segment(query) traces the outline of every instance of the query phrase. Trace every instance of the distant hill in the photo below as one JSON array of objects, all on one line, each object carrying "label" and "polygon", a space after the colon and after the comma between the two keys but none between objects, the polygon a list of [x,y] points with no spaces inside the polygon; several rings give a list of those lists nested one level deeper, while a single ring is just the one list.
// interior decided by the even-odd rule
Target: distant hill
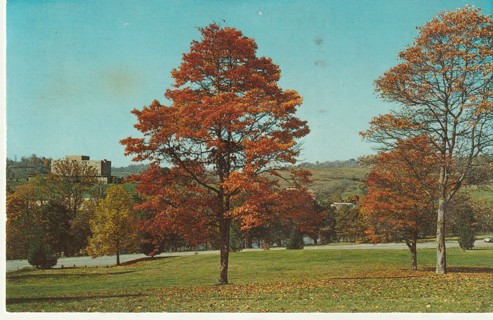
[{"label": "distant hill", "polygon": [[[296,165],[298,167],[304,168],[312,172],[314,182],[310,187],[313,191],[317,192],[347,194],[356,193],[360,194],[362,191],[362,184],[368,172],[366,168],[361,167],[358,161],[354,159],[348,160],[318,162],[314,163],[306,162]],[[7,182],[13,191],[16,186],[25,183],[28,177],[40,174],[46,174],[50,172],[51,158],[40,157],[33,155],[29,157],[22,157],[20,161],[7,159]],[[123,178],[139,173],[147,169],[149,165],[143,164],[133,164],[123,167],[112,167],[112,176]]]},{"label": "distant hill", "polygon": [[[338,194],[344,197],[353,194],[363,194],[365,191],[365,184],[366,178],[370,170],[362,165],[355,159],[350,160],[318,162],[314,163],[306,162],[296,165],[296,167],[308,169],[312,174],[311,178],[314,182],[308,187],[314,192],[318,194]],[[39,157],[33,155],[29,157],[22,157],[20,161],[7,159],[7,190],[15,190],[16,186],[26,183],[28,177],[39,174],[46,174],[50,172],[51,158]],[[477,200],[484,201],[493,206],[493,183],[488,187],[478,188],[473,186],[465,189]],[[143,164],[133,164],[123,167],[112,167],[112,175],[121,178],[125,178],[133,174],[136,174],[147,169],[149,165]]]},{"label": "distant hill", "polygon": [[120,177],[121,178],[125,178],[133,174],[136,174],[148,169],[148,165],[144,164],[133,164],[125,167],[117,167],[119,168],[112,167],[112,176]]},{"label": "distant hill", "polygon": [[25,180],[30,176],[33,176],[39,174],[46,174],[50,172],[52,158],[39,157],[34,154],[29,157],[23,157],[19,160],[7,159],[6,164],[6,176],[7,180],[14,180],[18,181]]},{"label": "distant hill", "polygon": [[350,159],[348,160],[324,161],[323,162],[317,161],[315,163],[309,162],[302,162],[296,166],[298,167],[310,169],[308,168],[322,168],[326,167],[335,168],[352,168],[361,167],[361,163],[358,160],[354,159]]},{"label": "distant hill", "polygon": [[360,167],[338,167],[321,166],[317,167],[307,168],[312,174],[311,178],[314,182],[310,187],[315,193],[334,194],[340,194],[344,197],[353,194],[361,195],[364,191],[366,178],[370,170],[368,168]]}]

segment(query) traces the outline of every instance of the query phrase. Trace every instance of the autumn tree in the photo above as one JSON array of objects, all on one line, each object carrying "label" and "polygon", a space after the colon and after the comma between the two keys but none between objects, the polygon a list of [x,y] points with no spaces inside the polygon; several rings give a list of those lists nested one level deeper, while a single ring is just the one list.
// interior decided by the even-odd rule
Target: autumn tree
[{"label": "autumn tree", "polygon": [[116,264],[120,266],[120,254],[122,250],[134,250],[137,246],[137,237],[136,220],[133,214],[133,204],[132,195],[127,191],[123,185],[114,185],[107,190],[107,195],[98,205],[95,216],[90,221],[92,235],[89,240],[87,251],[93,258],[99,256],[116,254]]},{"label": "autumn tree", "polygon": [[[305,188],[300,185],[297,188],[292,187],[281,190],[268,202],[264,202],[263,216],[255,221],[257,225],[254,227],[243,224],[243,230],[248,236],[252,236],[260,240],[264,248],[268,248],[274,243],[280,246],[294,234],[303,236],[307,236],[313,239],[315,244],[319,236],[320,229],[323,225],[324,219],[324,212],[317,210],[316,202],[314,196]],[[260,219],[261,223],[258,223]]]},{"label": "autumn tree", "polygon": [[87,163],[69,159],[63,159],[52,162],[52,173],[47,176],[47,182],[46,186],[50,195],[55,198],[66,207],[72,217],[76,216],[78,211],[82,206],[85,200],[85,197],[91,190],[97,182],[97,173],[95,168],[88,165]]},{"label": "autumn tree", "polygon": [[338,240],[353,241],[361,240],[365,238],[365,234],[364,232],[365,228],[364,221],[361,214],[359,206],[344,205],[333,208],[333,210],[335,217],[335,235]]},{"label": "autumn tree", "polygon": [[[280,78],[280,69],[270,58],[256,56],[257,45],[254,40],[243,35],[240,31],[233,28],[211,24],[201,29],[202,41],[192,41],[189,53],[184,53],[181,65],[170,74],[174,80],[173,88],[166,91],[167,105],[156,101],[141,110],[132,110],[139,120],[135,127],[143,133],[143,137],[125,139],[121,141],[126,147],[126,155],[135,155],[134,161],[150,161],[153,166],[146,174],[156,173],[166,184],[152,186],[159,196],[154,196],[142,186],[139,190],[147,195],[149,201],[160,202],[163,206],[157,211],[163,225],[171,220],[175,222],[174,228],[187,228],[177,226],[177,222],[186,223],[190,220],[190,227],[204,227],[196,236],[212,236],[212,225],[217,225],[219,231],[217,237],[220,247],[220,284],[228,283],[229,240],[232,218],[241,220],[243,226],[256,225],[262,220],[263,207],[260,202],[273,197],[276,193],[264,191],[275,187],[268,175],[279,165],[285,163],[294,163],[299,151],[295,141],[309,133],[306,122],[296,118],[295,113],[302,100],[297,91],[281,89],[277,83]],[[171,164],[171,169],[167,172],[158,171],[157,166]],[[184,230],[188,238],[192,236],[188,230]],[[182,201],[183,194],[187,194],[187,201]]]},{"label": "autumn tree", "polygon": [[[58,255],[71,255],[79,253],[87,245],[87,239],[90,234],[89,220],[99,199],[99,188],[96,188],[95,169],[72,160],[62,160],[53,163],[54,174],[32,176],[27,183],[21,186],[14,192],[8,195],[7,208],[7,223],[8,245],[12,250],[11,252],[14,256],[26,258],[26,242],[34,226],[41,229],[47,244]],[[32,159],[37,159],[33,154]]]},{"label": "autumn tree", "polygon": [[281,192],[280,203],[281,206],[280,211],[283,219],[291,221],[294,227],[300,234],[305,235],[313,239],[315,244],[319,236],[320,229],[323,225],[324,217],[323,212],[317,210],[315,197],[307,189],[300,187],[296,188],[289,188]]},{"label": "autumn tree", "polygon": [[320,241],[323,245],[332,242],[337,241],[336,224],[336,208],[331,205],[335,202],[342,202],[342,196],[338,193],[334,193],[329,190],[319,190],[315,195],[315,209],[322,217],[322,222],[319,231]]},{"label": "autumn tree", "polygon": [[30,243],[30,236],[33,232],[35,227],[41,225],[40,216],[40,207],[37,201],[38,199],[36,191],[32,184],[26,184],[17,188],[14,194],[7,194],[6,209],[6,253],[7,259],[26,259]]},{"label": "autumn tree", "polygon": [[409,249],[411,254],[412,269],[417,270],[417,241],[421,237],[430,233],[430,227],[435,224],[436,215],[434,214],[438,188],[437,179],[437,159],[426,137],[418,137],[412,139],[399,141],[396,147],[388,152],[381,152],[373,160],[372,168],[367,180],[367,194],[362,197],[360,203],[361,210],[366,220],[366,233],[372,242],[404,241]]},{"label": "autumn tree", "polygon": [[63,159],[52,162],[52,172],[45,177],[39,177],[37,184],[37,188],[42,191],[43,215],[43,220],[46,222],[48,238],[52,240],[52,248],[59,253],[70,256],[78,253],[86,247],[88,238],[90,234],[89,219],[93,215],[96,204],[99,200],[100,196],[100,189],[98,185],[96,169],[88,165],[87,163],[69,159]]},{"label": "autumn tree", "polygon": [[450,12],[442,12],[418,29],[419,33],[413,44],[399,54],[400,63],[388,71],[375,82],[377,92],[386,100],[398,104],[392,112],[372,119],[370,128],[363,136],[386,147],[394,147],[396,142],[406,138],[425,135],[429,137],[439,158],[437,171],[439,186],[437,209],[437,251],[436,274],[446,274],[445,222],[450,213],[452,201],[455,195],[467,181],[472,170],[477,164],[478,157],[492,152],[493,142],[493,24],[491,17],[482,15],[480,9],[467,6]]}]

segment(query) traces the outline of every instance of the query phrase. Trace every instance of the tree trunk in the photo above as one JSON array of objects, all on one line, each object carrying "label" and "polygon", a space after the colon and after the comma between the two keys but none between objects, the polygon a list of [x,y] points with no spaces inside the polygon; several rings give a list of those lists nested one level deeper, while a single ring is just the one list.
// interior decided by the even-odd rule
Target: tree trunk
[{"label": "tree trunk", "polygon": [[406,244],[408,247],[410,251],[411,255],[411,264],[412,270],[417,270],[417,236],[413,238],[415,239],[406,239]]},{"label": "tree trunk", "polygon": [[116,260],[117,258],[116,263],[117,264],[115,265],[120,266],[120,253],[118,250],[116,253]]},{"label": "tree trunk", "polygon": [[445,216],[448,211],[448,201],[444,195],[442,194],[439,200],[439,203],[437,215],[437,251],[436,270],[436,274],[444,274],[447,272],[446,265],[446,257],[445,234]]},{"label": "tree trunk", "polygon": [[245,241],[245,247],[248,248],[253,248],[253,241],[251,237],[247,235]]},{"label": "tree trunk", "polygon": [[222,218],[220,222],[220,275],[219,284],[228,284],[228,274],[229,252],[229,248],[230,230],[231,220]]},{"label": "tree trunk", "polygon": [[411,242],[410,252],[411,250],[411,256],[412,270],[417,270],[417,244],[415,240],[412,244]]}]

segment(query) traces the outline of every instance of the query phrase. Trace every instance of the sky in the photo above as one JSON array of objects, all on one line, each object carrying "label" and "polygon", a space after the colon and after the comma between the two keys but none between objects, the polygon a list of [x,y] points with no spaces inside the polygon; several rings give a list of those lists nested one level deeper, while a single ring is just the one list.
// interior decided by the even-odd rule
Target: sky
[{"label": "sky", "polygon": [[371,145],[361,139],[358,133],[367,129],[371,117],[388,112],[392,106],[375,95],[373,81],[399,62],[396,55],[412,42],[417,35],[416,27],[423,25],[439,12],[463,7],[467,4],[482,8],[485,15],[493,13],[493,1],[415,0],[265,0],[255,1],[225,0],[183,1],[94,0],[76,1],[62,0],[9,0],[6,5],[6,155],[13,160],[33,154],[57,159],[76,154],[88,155],[93,159],[109,159],[115,167],[132,164],[131,157],[125,157],[121,139],[140,134],[132,127],[137,121],[131,109],[141,109],[156,99],[165,104],[164,92],[172,85],[170,71],[180,65],[182,54],[189,51],[191,40],[200,40],[199,28],[214,22],[241,30],[245,36],[255,39],[258,46],[258,56],[270,57],[281,69],[280,87],[298,91],[305,99],[297,115],[308,123],[312,132],[300,141],[302,145],[301,162],[345,160],[373,153]]}]

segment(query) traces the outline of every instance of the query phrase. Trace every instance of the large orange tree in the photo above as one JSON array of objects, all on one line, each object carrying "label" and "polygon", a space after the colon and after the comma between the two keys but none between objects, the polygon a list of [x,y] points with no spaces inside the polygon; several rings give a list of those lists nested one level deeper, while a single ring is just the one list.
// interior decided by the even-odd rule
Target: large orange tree
[{"label": "large orange tree", "polygon": [[[131,137],[121,140],[126,147],[125,155],[134,155],[133,161],[150,161],[151,169],[140,176],[145,182],[138,189],[144,196],[144,207],[155,213],[154,218],[175,231],[181,231],[189,240],[200,239],[212,235],[217,225],[220,251],[220,284],[228,284],[229,237],[232,219],[239,219],[244,227],[261,223],[263,215],[269,212],[269,204],[276,195],[275,189],[279,187],[270,176],[279,165],[293,163],[300,151],[295,140],[309,133],[307,123],[294,116],[303,99],[296,91],[281,89],[277,83],[280,78],[280,68],[269,58],[256,56],[257,45],[254,40],[244,36],[242,32],[233,28],[211,24],[201,29],[202,41],[192,41],[189,53],[184,53],[181,65],[170,73],[174,80],[173,88],[166,90],[167,105],[156,101],[141,110],[132,110],[139,120],[135,127],[142,132],[143,137]],[[169,166],[170,170],[163,170],[161,166]]]},{"label": "large orange tree", "polygon": [[435,151],[439,158],[437,171],[439,187],[437,206],[437,250],[436,273],[441,274],[446,273],[445,222],[451,211],[452,201],[455,195],[467,181],[468,177],[475,167],[480,156],[492,153],[493,145],[493,23],[491,17],[482,15],[480,9],[467,7],[439,14],[419,29],[419,34],[414,43],[399,54],[400,63],[376,80],[376,90],[384,99],[398,104],[390,114],[382,115],[372,119],[370,128],[364,135],[372,141],[379,142],[382,146],[393,147],[398,140],[424,135],[429,137]]}]

